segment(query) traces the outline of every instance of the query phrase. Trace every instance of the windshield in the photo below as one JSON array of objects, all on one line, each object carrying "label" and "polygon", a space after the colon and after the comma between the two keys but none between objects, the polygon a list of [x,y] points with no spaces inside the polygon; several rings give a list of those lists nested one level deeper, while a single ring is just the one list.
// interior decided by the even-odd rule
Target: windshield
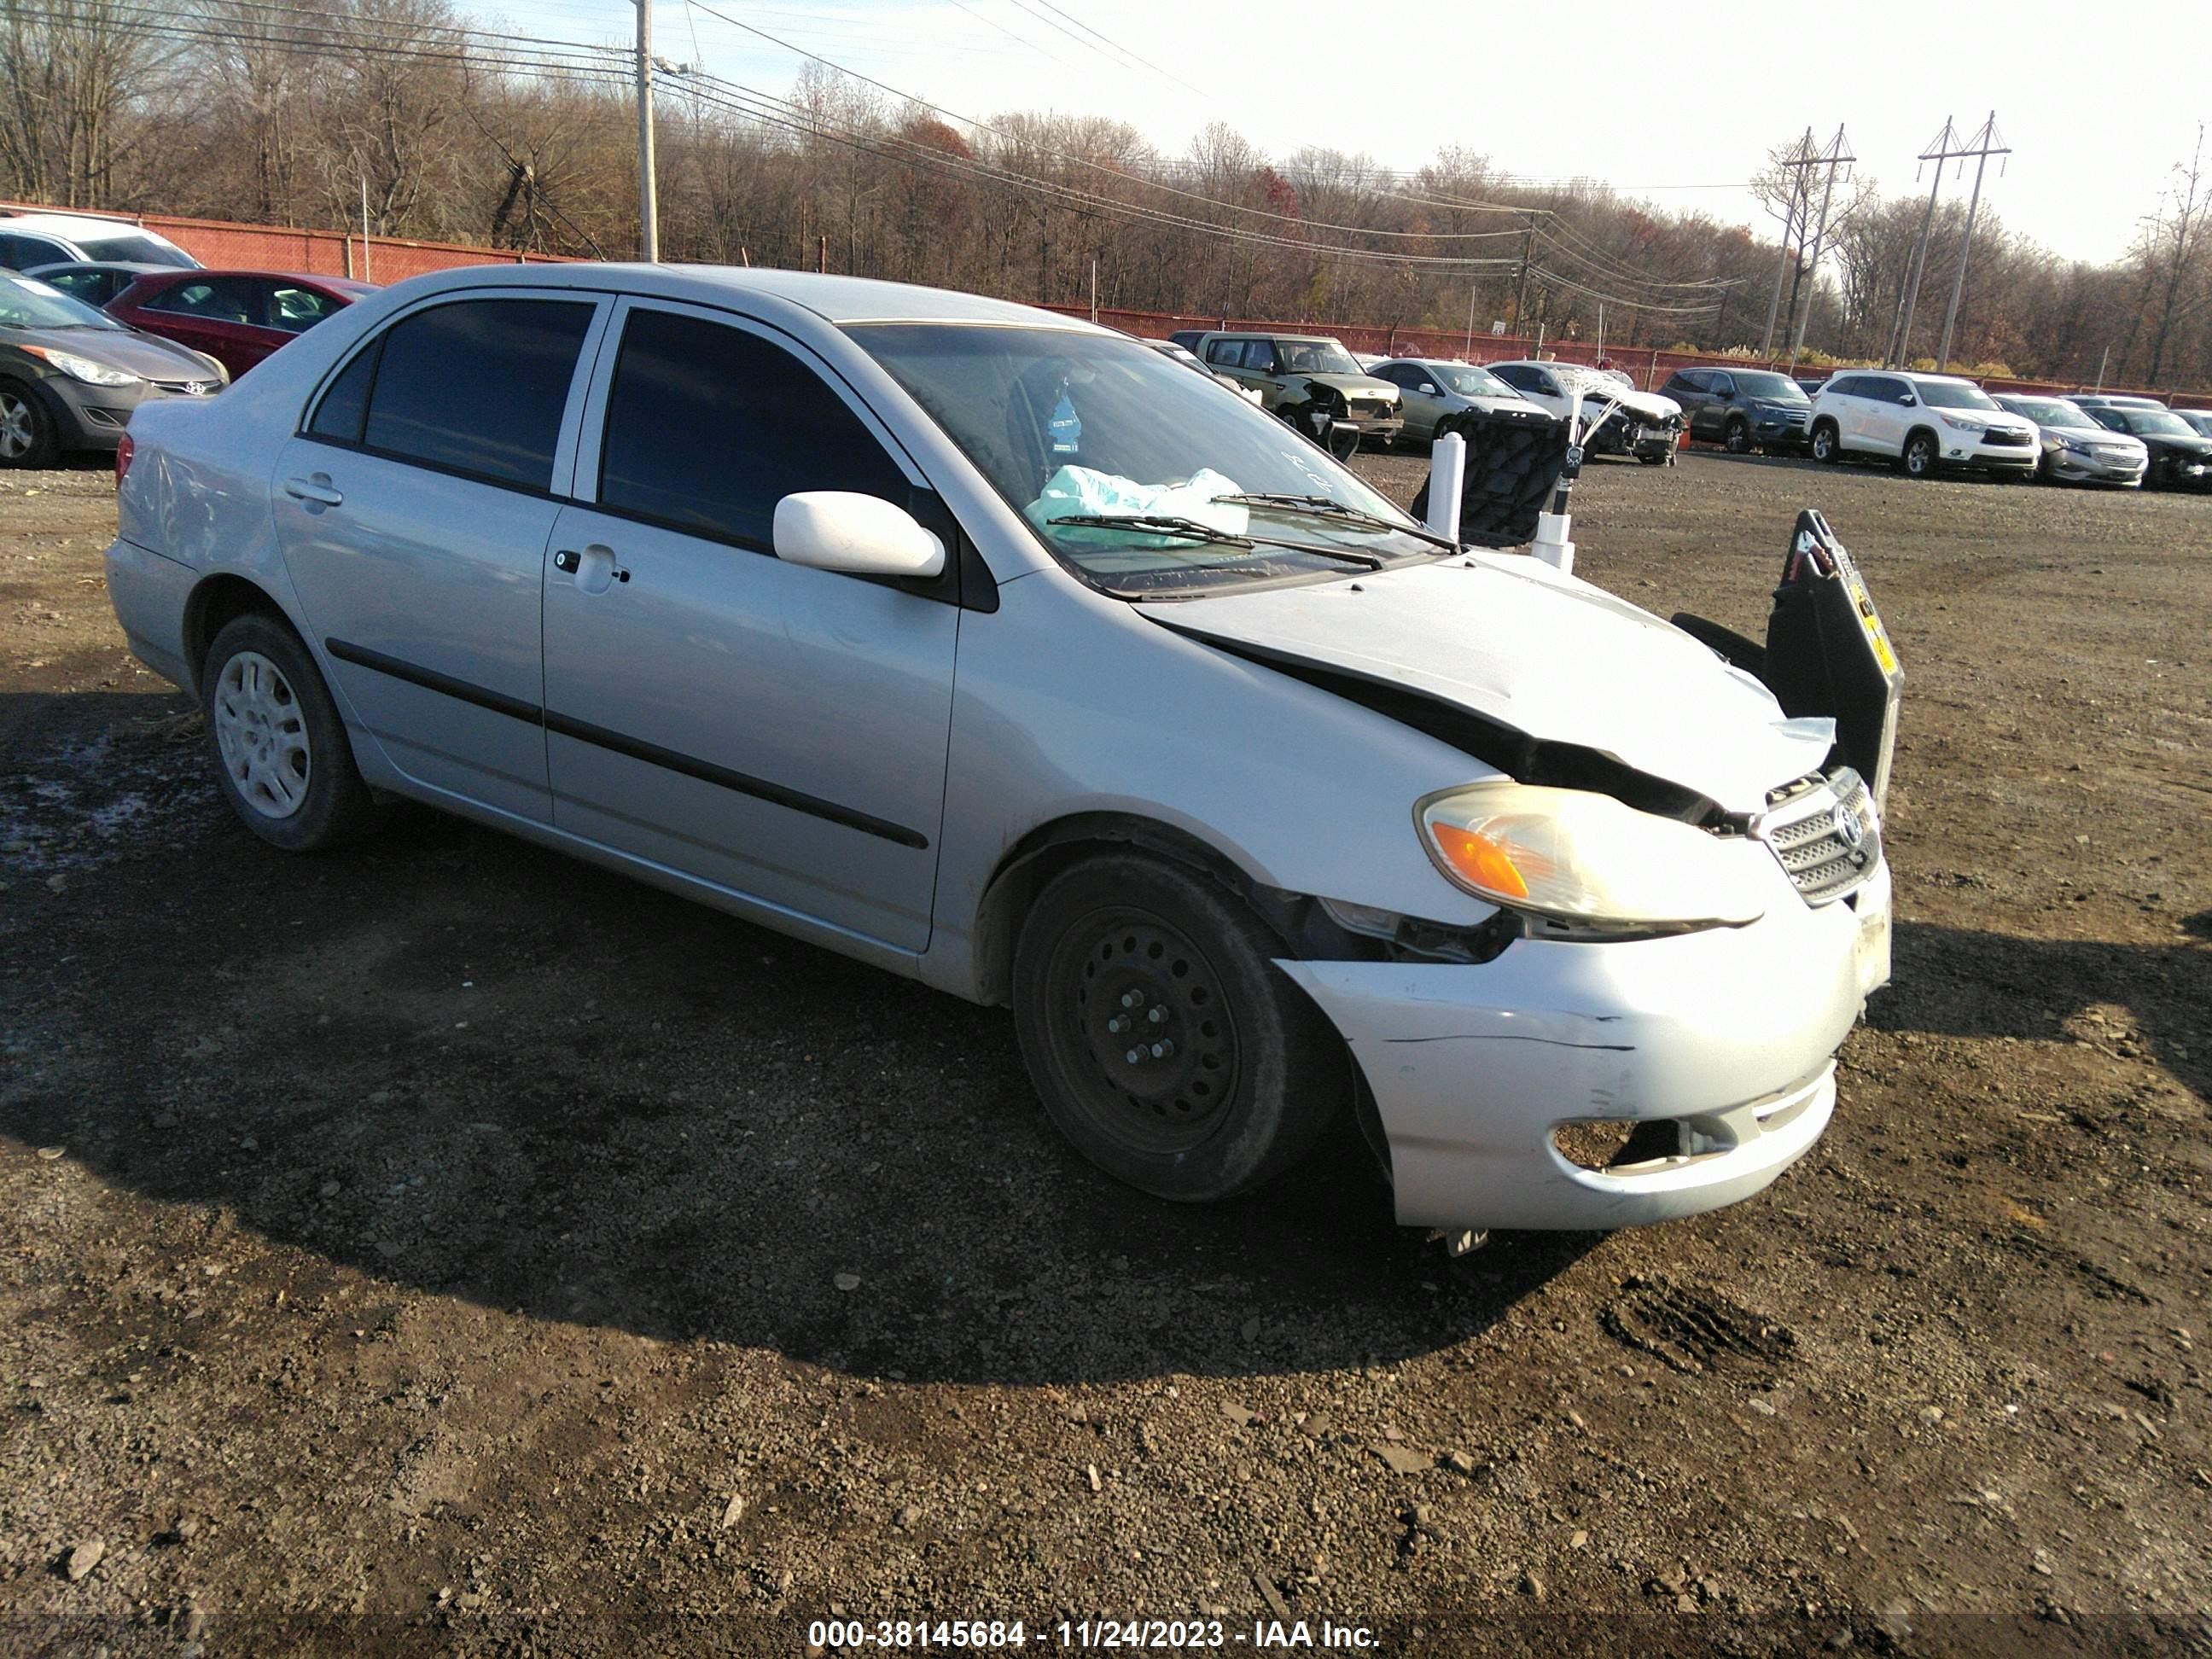
[{"label": "windshield", "polygon": [[88,258],[95,261],[143,264],[173,268],[194,268],[197,263],[188,254],[161,240],[133,231],[112,235],[78,234],[71,239],[85,249]]},{"label": "windshield", "polygon": [[2100,430],[2103,429],[2085,413],[2069,403],[2057,399],[2023,399],[2015,400],[2005,405],[2011,412],[2021,415],[2041,426],[2060,428]]},{"label": "windshield", "polygon": [[2174,436],[2197,436],[2186,422],[2169,411],[2129,408],[2113,410],[2124,422],[2126,430],[2136,434],[2159,434]]},{"label": "windshield", "polygon": [[1425,367],[1437,376],[1450,391],[1462,395],[1500,398],[1518,398],[1515,389],[1486,369],[1470,365],[1436,365]]},{"label": "windshield", "polygon": [[1997,410],[1999,406],[1977,386],[1963,381],[1924,380],[1916,383],[1922,401],[1929,407]]},{"label": "windshield", "polygon": [[1288,374],[1337,374],[1358,375],[1366,373],[1345,349],[1333,341],[1279,340],[1277,343],[1282,362],[1282,372]]},{"label": "windshield", "polygon": [[2191,410],[2174,412],[2176,417],[2190,427],[2200,435],[2212,436],[2212,410]]},{"label": "windshield", "polygon": [[38,280],[10,275],[0,282],[0,325],[20,328],[82,328],[128,331],[125,325],[106,313]]},{"label": "windshield", "polygon": [[[1117,592],[1156,593],[1257,580],[1340,573],[1359,562],[1436,555],[1402,511],[1287,425],[1209,378],[1193,374],[1137,342],[1059,329],[912,324],[857,324],[847,331],[922,406],[1060,560],[1087,578]],[[1219,495],[1261,494],[1322,497],[1387,520],[1387,526],[1364,526],[1290,509],[1217,501]],[[1218,535],[1292,543],[1291,547],[1234,545],[1115,525],[1053,523],[1054,519],[1176,518]]]},{"label": "windshield", "polygon": [[1808,404],[1809,400],[1803,388],[1790,377],[1778,373],[1762,372],[1734,372],[1733,375],[1740,397],[1794,404]]}]

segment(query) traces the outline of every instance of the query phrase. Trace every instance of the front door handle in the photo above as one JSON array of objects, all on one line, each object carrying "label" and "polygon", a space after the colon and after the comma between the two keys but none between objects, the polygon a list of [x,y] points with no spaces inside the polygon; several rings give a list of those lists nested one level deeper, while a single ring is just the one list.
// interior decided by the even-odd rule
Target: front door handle
[{"label": "front door handle", "polygon": [[556,569],[575,576],[574,586],[582,592],[594,595],[605,592],[615,582],[627,583],[631,576],[628,569],[616,565],[614,551],[604,544],[591,544],[580,550],[563,550],[556,552],[553,561]]},{"label": "front door handle", "polygon": [[332,486],[328,473],[318,472],[308,478],[293,477],[286,480],[283,488],[288,495],[304,502],[325,507],[333,507],[342,505],[344,498],[342,493]]}]

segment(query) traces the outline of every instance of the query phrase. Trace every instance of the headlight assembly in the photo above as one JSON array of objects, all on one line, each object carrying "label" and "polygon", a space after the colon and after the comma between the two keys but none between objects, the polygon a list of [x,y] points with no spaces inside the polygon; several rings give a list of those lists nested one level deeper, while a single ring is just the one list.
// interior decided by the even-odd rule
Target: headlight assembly
[{"label": "headlight assembly", "polygon": [[1690,927],[1748,923],[1763,914],[1771,860],[1744,841],[1723,839],[1683,823],[1639,811],[1605,795],[1503,781],[1443,792],[1419,801],[1414,817],[1425,849],[1442,874],[1463,890],[1501,907],[1598,927]]},{"label": "headlight assembly", "polygon": [[65,351],[37,345],[24,345],[20,349],[40,358],[72,378],[92,384],[108,386],[123,386],[137,383],[141,377],[132,373]]},{"label": "headlight assembly", "polygon": [[1961,432],[1983,433],[1989,429],[1988,422],[1943,414],[1939,417],[1948,425]]}]

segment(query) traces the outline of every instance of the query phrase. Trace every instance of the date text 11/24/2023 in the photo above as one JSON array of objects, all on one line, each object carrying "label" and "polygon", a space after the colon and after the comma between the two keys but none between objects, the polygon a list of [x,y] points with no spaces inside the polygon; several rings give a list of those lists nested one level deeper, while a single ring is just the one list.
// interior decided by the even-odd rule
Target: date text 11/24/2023
[{"label": "date text 11/24/2023", "polygon": [[1018,1649],[1032,1644],[1056,1649],[1174,1650],[1193,1649],[1307,1650],[1370,1650],[1377,1645],[1375,1634],[1368,1626],[1326,1620],[1264,1620],[1237,1626],[1218,1619],[1045,1620],[1032,1626],[1024,1620],[831,1620],[813,1621],[808,1627],[806,1651],[811,1656],[863,1649],[930,1650]]}]

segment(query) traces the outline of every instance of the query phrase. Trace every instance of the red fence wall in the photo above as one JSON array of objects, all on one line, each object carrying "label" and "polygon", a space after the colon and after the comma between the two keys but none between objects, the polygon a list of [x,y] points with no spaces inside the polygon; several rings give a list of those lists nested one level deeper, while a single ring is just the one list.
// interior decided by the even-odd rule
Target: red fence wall
[{"label": "red fence wall", "polygon": [[[385,284],[434,270],[483,264],[562,262],[561,256],[506,252],[477,246],[361,235],[342,231],[258,226],[163,215],[115,216],[165,235],[210,267],[247,268],[354,276]],[[1141,337],[1158,338],[1183,329],[1228,329],[1329,334],[1354,351],[1492,362],[1536,355],[1534,339],[1447,331],[1404,330],[1373,325],[1226,318],[1101,307],[1098,321]],[[1608,351],[1614,366],[1648,390],[1656,390],[1676,368],[1723,361],[1708,355],[1613,348]],[[2079,384],[1994,379],[1985,384],[1992,391],[2063,394],[2087,389]],[[1599,354],[1590,343],[1547,338],[1541,350],[1565,362],[1592,365]],[[2148,392],[2170,403],[2212,402],[2212,398],[2170,391]],[[1047,307],[1069,315],[1089,316],[1087,307],[1056,305]],[[51,211],[31,204],[0,204],[0,210]],[[1765,366],[1783,368],[1778,358]]]}]

